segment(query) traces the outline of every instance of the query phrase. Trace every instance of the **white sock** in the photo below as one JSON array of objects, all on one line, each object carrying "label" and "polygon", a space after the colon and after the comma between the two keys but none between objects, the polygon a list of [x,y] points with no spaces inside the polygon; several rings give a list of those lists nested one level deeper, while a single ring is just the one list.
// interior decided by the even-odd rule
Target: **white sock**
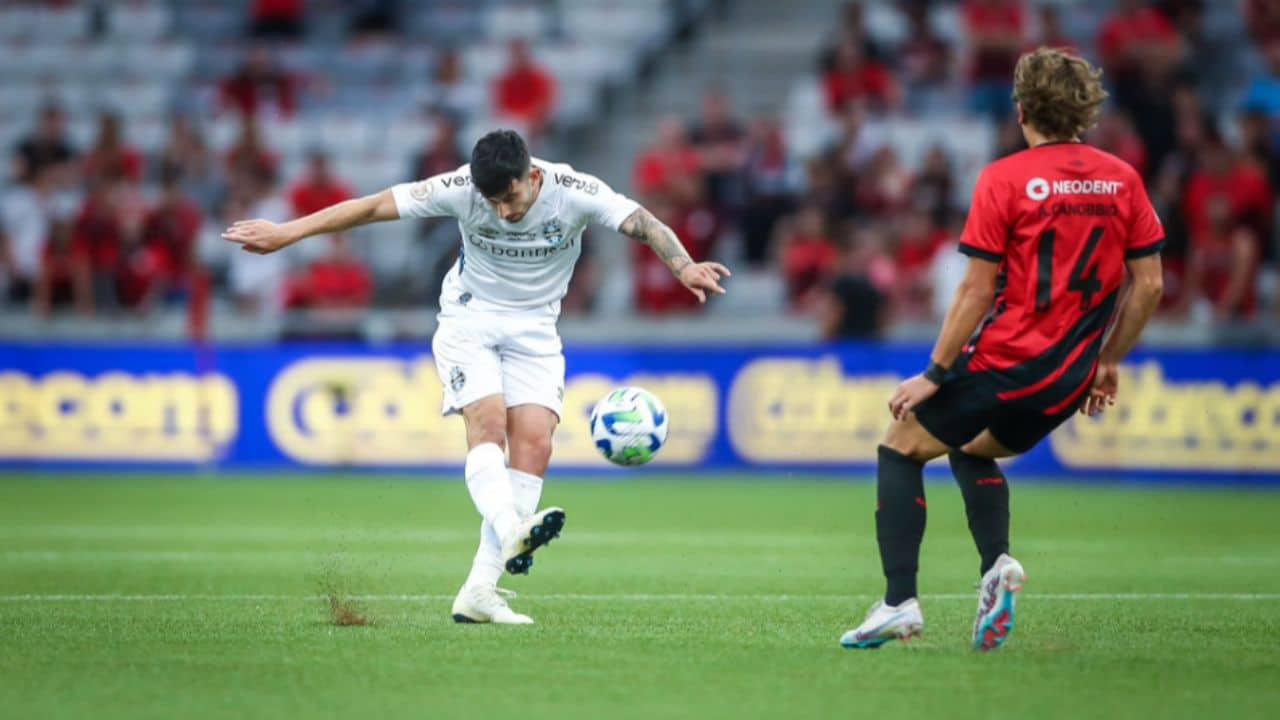
[{"label": "white sock", "polygon": [[476,508],[485,520],[491,524],[499,539],[508,537],[520,523],[520,518],[516,510],[511,481],[507,468],[503,450],[496,443],[483,443],[473,448],[466,457],[465,476],[467,486]]},{"label": "white sock", "polygon": [[514,502],[517,512],[523,517],[528,517],[537,511],[543,487],[543,478],[515,469],[510,469],[509,473],[511,480]]},{"label": "white sock", "polygon": [[504,572],[504,565],[502,561],[501,543],[492,525],[487,521],[483,521],[481,527],[480,541],[466,585],[495,585]]}]

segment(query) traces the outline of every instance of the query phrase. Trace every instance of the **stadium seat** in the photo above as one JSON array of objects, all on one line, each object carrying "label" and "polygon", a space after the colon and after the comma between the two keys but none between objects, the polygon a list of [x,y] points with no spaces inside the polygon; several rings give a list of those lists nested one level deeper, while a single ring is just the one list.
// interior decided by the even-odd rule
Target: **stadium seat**
[{"label": "stadium seat", "polygon": [[550,28],[550,17],[541,7],[532,3],[513,3],[493,6],[485,13],[483,19],[486,34],[491,38],[500,40],[515,38],[537,39],[546,36]]},{"label": "stadium seat", "polygon": [[173,14],[167,5],[143,0],[129,0],[110,4],[107,8],[107,26],[112,37],[128,39],[134,41],[160,39],[170,33],[173,21]]}]

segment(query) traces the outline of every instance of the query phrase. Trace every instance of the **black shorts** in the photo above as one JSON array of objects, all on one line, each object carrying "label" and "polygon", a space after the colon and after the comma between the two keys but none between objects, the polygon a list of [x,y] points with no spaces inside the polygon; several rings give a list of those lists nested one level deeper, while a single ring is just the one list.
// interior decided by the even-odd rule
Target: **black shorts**
[{"label": "black shorts", "polygon": [[[943,382],[937,392],[914,409],[916,418],[925,429],[949,447],[958,448],[973,440],[984,430],[989,430],[1002,446],[1017,454],[1028,451],[1074,414],[1079,406],[1080,382],[1092,382],[1092,372],[1086,377],[1071,378],[1073,392],[1066,399],[1059,393],[1020,393],[1009,375],[999,370],[972,371],[961,367]],[[1019,396],[1015,399],[1002,399],[1001,394]]]}]

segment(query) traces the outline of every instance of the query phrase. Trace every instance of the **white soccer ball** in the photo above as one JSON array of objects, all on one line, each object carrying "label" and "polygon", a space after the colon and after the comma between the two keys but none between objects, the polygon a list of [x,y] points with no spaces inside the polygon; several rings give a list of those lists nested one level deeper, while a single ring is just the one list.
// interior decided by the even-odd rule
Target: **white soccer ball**
[{"label": "white soccer ball", "polygon": [[660,400],[650,392],[636,387],[624,387],[612,391],[596,404],[590,419],[590,426],[594,442],[604,457],[614,464],[625,466],[641,465],[650,461],[666,441],[668,431],[667,412]]}]

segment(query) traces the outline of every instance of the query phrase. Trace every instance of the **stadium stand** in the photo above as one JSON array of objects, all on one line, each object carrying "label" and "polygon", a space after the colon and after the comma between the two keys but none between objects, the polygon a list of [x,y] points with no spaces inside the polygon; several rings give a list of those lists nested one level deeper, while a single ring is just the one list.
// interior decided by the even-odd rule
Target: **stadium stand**
[{"label": "stadium stand", "polygon": [[[142,157],[141,184],[122,179],[123,206],[152,203],[166,166],[178,161],[184,191],[204,212],[198,265],[215,281],[214,313],[235,309],[236,260],[215,234],[234,211],[290,212],[279,196],[299,181],[314,150],[327,152],[333,175],[358,194],[419,174],[422,157],[465,157],[473,140],[495,124],[522,124],[495,104],[495,92],[517,46],[528,46],[531,66],[549,77],[550,114],[523,122],[539,153],[569,160],[662,210],[695,250],[740,266],[732,293],[709,312],[751,319],[763,332],[813,336],[823,325],[821,301],[796,302],[790,268],[803,266],[790,242],[801,208],[821,207],[829,247],[804,256],[821,259],[816,291],[882,251],[893,267],[870,284],[885,296],[883,331],[895,335],[928,334],[946,286],[949,249],[976,173],[990,158],[1017,148],[1017,135],[984,71],[1041,42],[1075,47],[1103,60],[1116,101],[1092,140],[1140,165],[1171,232],[1168,285],[1175,294],[1193,257],[1222,267],[1218,277],[1167,303],[1169,335],[1201,337],[1224,327],[1257,333],[1277,307],[1274,193],[1277,171],[1274,88],[1280,54],[1256,3],[975,0],[782,4],[757,0],[592,0],[381,3],[122,0],[118,2],[19,2],[0,6],[0,144],[22,158],[43,110],[61,113],[66,129],[48,131],[79,158],[96,146],[105,117],[117,118],[124,150]],[[72,223],[92,180],[115,182],[79,160],[40,183],[17,169],[4,186],[8,245],[6,326],[22,327],[43,248],[70,247],[44,236]],[[449,224],[391,223],[361,231],[350,250],[376,277],[373,308],[426,308],[454,249]],[[593,318],[698,312],[661,301],[664,281],[619,242],[594,242],[567,304],[585,326]],[[1255,202],[1232,196],[1229,223],[1248,225],[1248,254],[1184,216],[1189,194],[1238,183],[1240,174],[1258,178]],[[652,184],[657,127],[664,124],[695,181]],[[173,287],[130,311],[181,316],[189,288]],[[271,276],[281,285],[316,262],[314,255],[292,249]],[[1213,297],[1248,256],[1249,300]],[[278,328],[281,301],[237,319],[238,328]],[[1217,136],[1229,156],[1219,173],[1207,168]],[[922,212],[930,218],[923,242],[906,230]],[[41,217],[14,210],[32,193],[40,199]],[[100,282],[96,312],[118,306]],[[184,322],[173,319],[147,325],[178,333]],[[723,119],[708,119],[718,96]],[[848,248],[867,241],[881,250]]]}]

